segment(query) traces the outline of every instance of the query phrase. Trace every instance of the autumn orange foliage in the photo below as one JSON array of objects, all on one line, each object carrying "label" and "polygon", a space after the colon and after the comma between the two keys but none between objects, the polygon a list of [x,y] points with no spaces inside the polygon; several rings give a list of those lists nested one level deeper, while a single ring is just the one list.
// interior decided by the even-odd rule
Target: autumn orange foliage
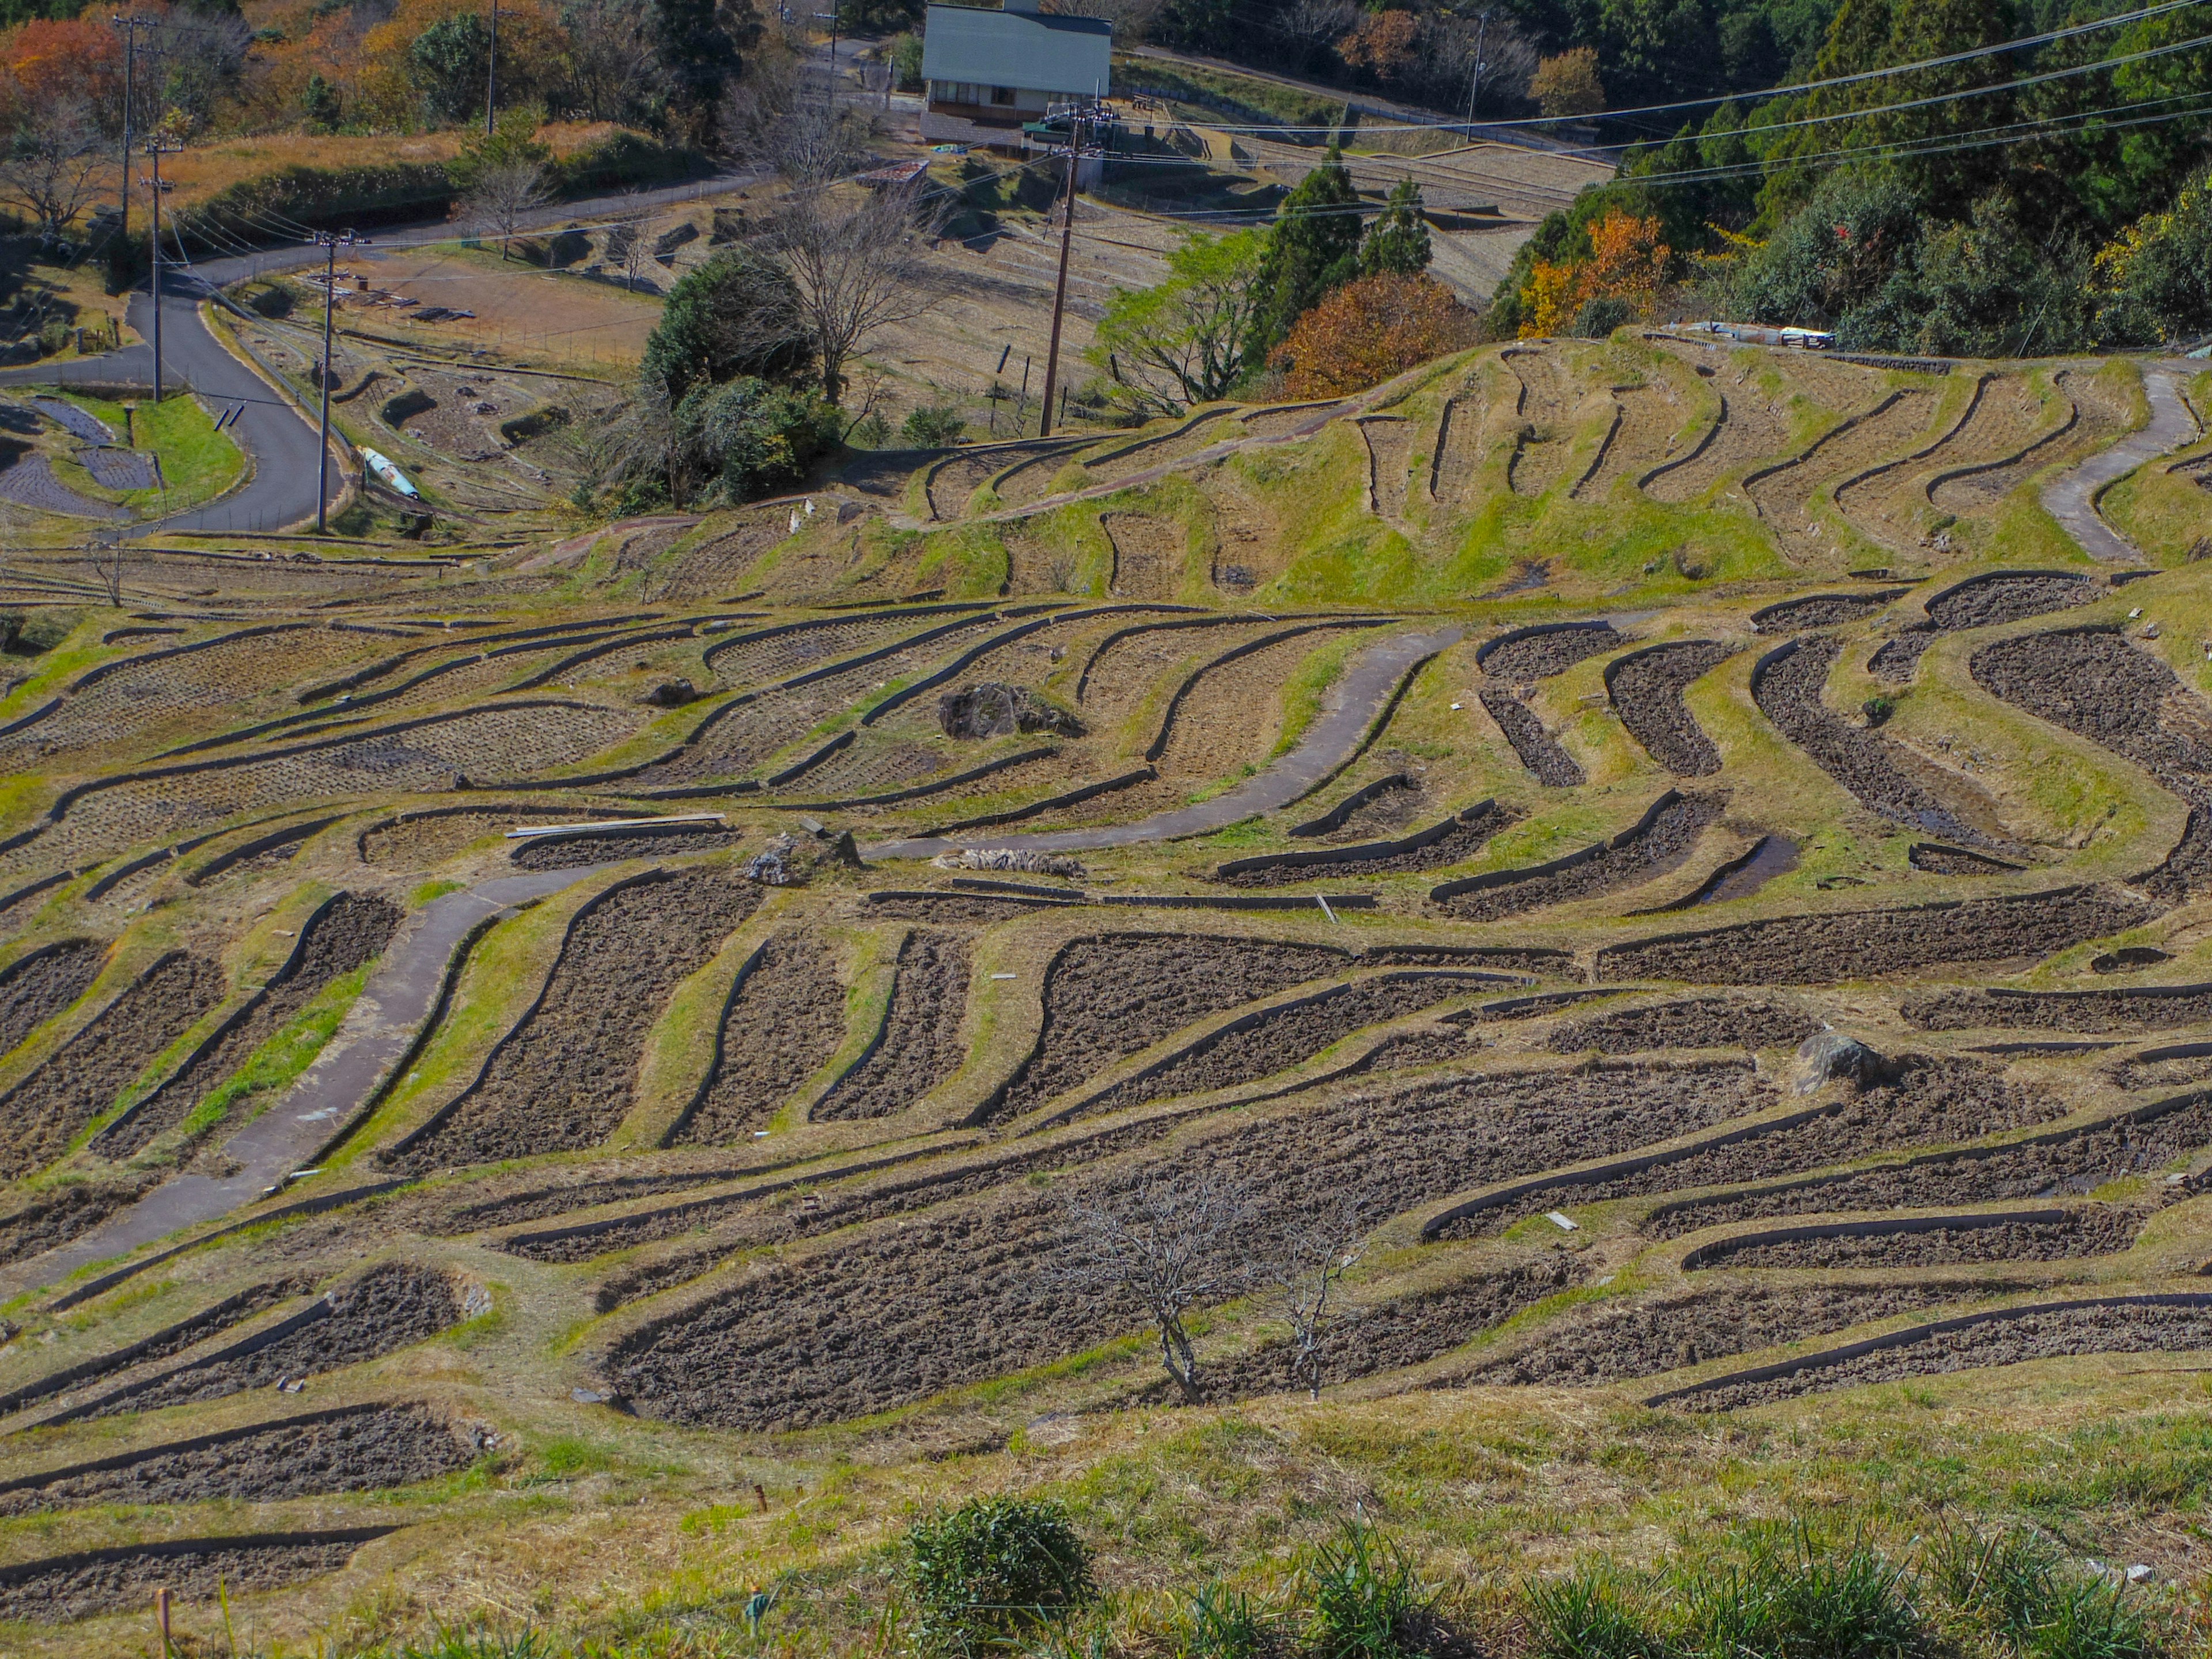
[{"label": "autumn orange foliage", "polygon": [[36,19],[0,35],[0,78],[9,103],[19,100],[33,106],[58,101],[80,100],[103,107],[118,95],[122,76],[122,50],[118,33],[106,24],[85,19],[65,21]]},{"label": "autumn orange foliage", "polygon": [[1288,395],[1300,398],[1348,395],[1389,379],[1419,364],[1476,343],[1477,319],[1434,277],[1378,274],[1341,286],[1300,318],[1286,340],[1270,356],[1270,367],[1284,371]]},{"label": "autumn orange foliage", "polygon": [[1588,229],[1592,254],[1586,261],[1535,261],[1522,294],[1521,337],[1553,337],[1569,331],[1583,305],[1595,299],[1618,299],[1626,303],[1632,316],[1646,315],[1670,268],[1673,254],[1662,238],[1662,222],[1655,216],[1637,216],[1615,209]]},{"label": "autumn orange foliage", "polygon": [[1395,10],[1370,14],[1338,42],[1338,52],[1345,63],[1354,69],[1366,68],[1381,79],[1390,79],[1413,64],[1418,27],[1411,13]]}]

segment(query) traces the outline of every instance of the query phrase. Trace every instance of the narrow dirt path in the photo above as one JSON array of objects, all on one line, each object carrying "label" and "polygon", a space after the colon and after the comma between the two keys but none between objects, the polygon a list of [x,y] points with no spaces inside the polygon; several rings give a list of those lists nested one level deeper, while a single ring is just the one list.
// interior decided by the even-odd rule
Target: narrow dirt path
[{"label": "narrow dirt path", "polygon": [[1297,748],[1264,771],[1209,800],[1156,814],[1133,823],[1044,834],[920,838],[878,844],[865,849],[870,858],[927,858],[964,846],[1053,851],[1084,850],[1203,834],[1290,804],[1326,780],[1352,757],[1406,673],[1422,660],[1458,641],[1464,630],[1453,624],[1396,636],[1367,648],[1354,658]]},{"label": "narrow dirt path", "polygon": [[194,1174],[178,1176],[68,1245],[0,1270],[0,1297],[58,1283],[85,1265],[121,1255],[188,1227],[219,1218],[282,1182],[334,1139],[370,1098],[381,1079],[401,1060],[434,1008],[452,955],[478,921],[508,907],[560,890],[603,866],[589,866],[493,879],[434,900],[373,973],[337,1038],[284,1096],[229,1139],[221,1150],[237,1172],[222,1178]]},{"label": "narrow dirt path", "polygon": [[2095,504],[2104,490],[2148,461],[2187,442],[2196,435],[2196,424],[2180,393],[2179,372],[2164,366],[2145,366],[2142,374],[2151,417],[2143,428],[2058,476],[2042,489],[2042,504],[2087,552],[2100,561],[2136,561],[2143,556],[2103,519]]}]

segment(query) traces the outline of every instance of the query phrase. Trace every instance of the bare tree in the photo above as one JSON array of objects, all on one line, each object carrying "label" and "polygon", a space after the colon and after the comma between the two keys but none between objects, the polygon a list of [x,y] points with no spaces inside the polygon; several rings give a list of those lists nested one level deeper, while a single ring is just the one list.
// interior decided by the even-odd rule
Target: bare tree
[{"label": "bare tree", "polygon": [[652,245],[641,220],[619,223],[608,232],[605,240],[606,257],[624,273],[626,289],[634,291],[640,277],[652,260]]},{"label": "bare tree", "polygon": [[1290,42],[1295,43],[1299,64],[1308,64],[1352,29],[1364,14],[1354,0],[1296,0],[1279,15],[1277,27]]},{"label": "bare tree", "polygon": [[517,157],[489,162],[478,168],[462,205],[465,216],[472,224],[496,234],[501,244],[502,259],[510,258],[510,246],[526,216],[552,200],[542,161]]},{"label": "bare tree", "polygon": [[568,42],[568,65],[574,103],[584,113],[597,120],[628,119],[654,89],[657,71],[647,0],[569,0],[560,8],[560,21]]},{"label": "bare tree", "polygon": [[1322,1340],[1337,1315],[1333,1298],[1342,1279],[1364,1254],[1364,1200],[1347,1194],[1314,1216],[1287,1218],[1267,1243],[1259,1273],[1270,1285],[1273,1303],[1291,1326],[1292,1374],[1317,1401],[1322,1380]]},{"label": "bare tree", "polygon": [[87,205],[113,189],[114,152],[81,101],[58,102],[22,119],[0,154],[0,198],[22,207],[38,224],[42,240],[49,245],[58,240]]},{"label": "bare tree", "polygon": [[1114,42],[1117,47],[1142,42],[1147,29],[1163,9],[1164,0],[1043,0],[1042,9],[1047,14],[1102,19],[1112,25]]},{"label": "bare tree", "polygon": [[1498,104],[1517,105],[1524,97],[1540,55],[1534,43],[1511,16],[1501,9],[1486,6],[1469,16],[1441,12],[1430,15],[1424,21],[1422,42],[1431,92],[1445,107],[1467,110],[1470,120]]},{"label": "bare tree", "polygon": [[1200,1368],[1186,1325],[1187,1316],[1198,1305],[1233,1294],[1245,1281],[1237,1249],[1247,1218],[1246,1207],[1225,1190],[1207,1179],[1156,1179],[1096,1203],[1070,1205],[1074,1237],[1062,1272],[1073,1281],[1092,1289],[1120,1292],[1135,1302],[1151,1319],[1159,1338],[1162,1362],[1187,1404],[1204,1398]]}]

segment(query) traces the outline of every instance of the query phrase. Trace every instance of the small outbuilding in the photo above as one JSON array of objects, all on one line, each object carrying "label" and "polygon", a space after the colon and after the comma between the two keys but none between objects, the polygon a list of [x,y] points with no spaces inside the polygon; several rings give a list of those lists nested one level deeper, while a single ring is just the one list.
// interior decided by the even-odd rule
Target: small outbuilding
[{"label": "small outbuilding", "polygon": [[1042,13],[1037,0],[1005,0],[1003,10],[935,3],[927,9],[922,71],[927,94],[921,130],[925,141],[1013,149],[1024,147],[1024,125],[1042,120],[1055,105],[1103,100],[1110,91],[1112,27],[1104,19]]}]

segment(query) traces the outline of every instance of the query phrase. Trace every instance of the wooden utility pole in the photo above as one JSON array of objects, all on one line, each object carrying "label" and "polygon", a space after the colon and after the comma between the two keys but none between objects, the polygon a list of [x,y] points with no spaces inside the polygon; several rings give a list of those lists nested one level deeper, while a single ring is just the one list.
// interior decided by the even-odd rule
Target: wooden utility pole
[{"label": "wooden utility pole", "polygon": [[137,30],[159,27],[158,20],[118,14],[112,17],[112,25],[123,31],[125,46],[125,72],[121,126],[122,167],[119,185],[119,235],[127,241],[128,229],[129,173],[131,163],[135,89],[135,51]]},{"label": "wooden utility pole", "polygon": [[495,126],[495,105],[498,0],[491,0],[489,9],[489,47],[488,58],[487,98],[485,131],[488,137],[494,136]]},{"label": "wooden utility pole", "polygon": [[1050,331],[1048,360],[1041,412],[1039,438],[1050,435],[1053,398],[1056,382],[1073,221],[1077,167],[1084,131],[1084,123],[1079,116],[1072,122],[1066,184],[1066,212]]},{"label": "wooden utility pole", "polygon": [[320,433],[317,520],[317,534],[326,533],[330,452],[330,420],[332,344],[337,295],[335,274],[335,254],[339,245],[354,246],[358,239],[350,229],[341,234],[317,233],[314,240],[326,249],[326,294],[325,320],[320,373]]},{"label": "wooden utility pole", "polygon": [[153,310],[153,348],[154,351],[153,400],[157,408],[163,398],[163,362],[161,273],[162,263],[161,244],[160,157],[182,148],[174,144],[165,145],[158,136],[148,142],[144,150],[153,164],[149,191],[152,204],[151,287]]}]

